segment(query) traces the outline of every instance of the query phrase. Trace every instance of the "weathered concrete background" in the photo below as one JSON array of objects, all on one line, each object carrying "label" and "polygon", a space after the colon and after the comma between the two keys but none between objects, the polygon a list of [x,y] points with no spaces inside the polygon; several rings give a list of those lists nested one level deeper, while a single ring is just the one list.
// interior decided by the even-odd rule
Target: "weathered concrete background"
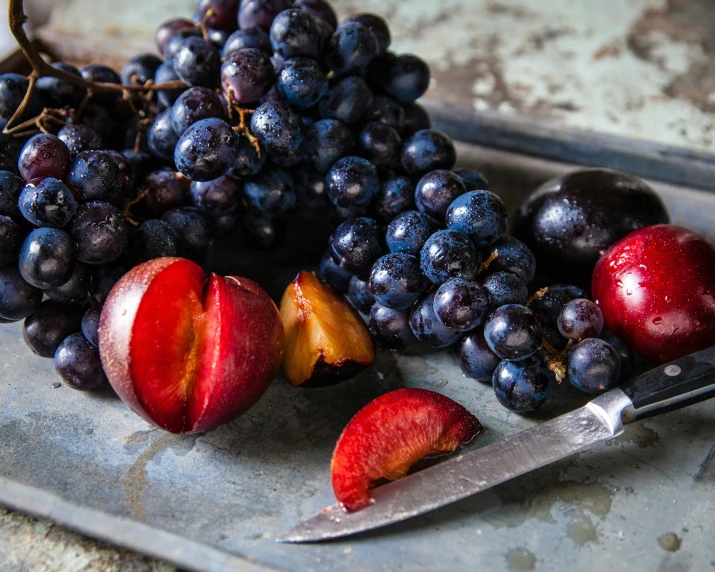
[{"label": "weathered concrete background", "polygon": [[[334,0],[340,16],[360,11],[371,11],[388,18],[394,35],[393,50],[416,53],[430,62],[434,78],[430,97],[472,107],[478,111],[540,119],[565,128],[580,128],[703,150],[715,149],[712,134],[715,110],[715,2],[708,0],[440,0]],[[190,15],[196,0],[122,0],[120,11],[115,0],[68,0],[56,6],[51,27],[100,39],[99,46],[109,38],[131,43],[135,49],[152,49],[155,26],[172,15]]]}]

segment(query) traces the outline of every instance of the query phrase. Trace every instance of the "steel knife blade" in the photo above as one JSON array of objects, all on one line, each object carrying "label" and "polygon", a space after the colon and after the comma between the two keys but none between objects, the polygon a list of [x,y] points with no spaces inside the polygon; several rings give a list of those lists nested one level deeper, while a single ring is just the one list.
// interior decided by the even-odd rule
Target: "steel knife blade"
[{"label": "steel knife blade", "polygon": [[607,392],[578,409],[510,436],[498,442],[456,455],[441,463],[372,490],[372,504],[359,511],[347,513],[338,505],[329,506],[275,540],[279,542],[297,543],[330,540],[366,531],[405,520],[455,502],[586,449],[595,444],[618,436],[624,432],[624,424],[640,418],[679,408],[715,396],[715,347],[691,355],[648,372],[630,381],[622,387]]}]

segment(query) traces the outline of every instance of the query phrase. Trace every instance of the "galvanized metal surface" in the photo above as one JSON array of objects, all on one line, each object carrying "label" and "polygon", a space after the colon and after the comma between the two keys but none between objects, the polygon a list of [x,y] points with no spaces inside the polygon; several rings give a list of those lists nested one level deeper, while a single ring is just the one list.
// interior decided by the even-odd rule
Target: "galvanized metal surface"
[{"label": "galvanized metal surface", "polygon": [[340,538],[406,520],[456,502],[539,468],[544,467],[623,433],[623,412],[634,404],[621,389],[615,388],[581,407],[489,445],[466,452],[461,452],[440,463],[377,488],[372,493],[372,503],[359,511],[347,513],[337,503],[320,511],[313,517],[278,537],[279,542],[310,542]]},{"label": "galvanized metal surface", "polygon": [[[56,379],[50,361],[32,357],[22,342],[19,324],[0,327],[0,474],[49,490],[69,501],[140,521],[285,570],[451,570],[478,567],[490,570],[547,570],[570,567],[581,570],[706,570],[715,562],[712,532],[715,521],[715,403],[706,403],[627,427],[624,436],[479,495],[395,527],[338,542],[308,546],[276,545],[275,537],[334,501],[329,478],[330,456],[337,436],[352,415],[375,396],[400,386],[426,387],[452,397],[477,415],[487,429],[472,446],[484,445],[581,405],[586,401],[566,384],[558,387],[546,410],[531,418],[514,415],[497,404],[490,388],[462,377],[450,352],[416,348],[404,354],[380,352],[374,366],[355,379],[330,389],[300,390],[278,378],[257,406],[239,419],[204,435],[174,436],[152,428],[111,395],[86,396],[65,387],[53,388]],[[481,167],[511,207],[542,180],[570,167],[483,149],[459,146],[463,165]],[[714,237],[715,196],[694,191],[682,193],[658,186],[676,219]],[[223,267],[260,277],[274,276],[270,289],[275,297],[295,270],[283,256],[272,266],[250,253]]]},{"label": "galvanized metal surface", "polygon": [[[705,151],[714,150],[713,127],[715,120],[715,3],[707,0],[443,0],[333,0],[340,16],[366,10],[386,16],[392,26],[394,51],[416,53],[429,62],[433,75],[431,98],[514,119],[527,117],[561,129],[575,128]],[[153,50],[154,28],[169,17],[191,15],[197,0],[123,0],[119,10],[115,0],[65,0],[55,6],[49,31],[71,57],[89,51],[92,58],[134,55],[120,50],[127,42],[137,51]]]}]

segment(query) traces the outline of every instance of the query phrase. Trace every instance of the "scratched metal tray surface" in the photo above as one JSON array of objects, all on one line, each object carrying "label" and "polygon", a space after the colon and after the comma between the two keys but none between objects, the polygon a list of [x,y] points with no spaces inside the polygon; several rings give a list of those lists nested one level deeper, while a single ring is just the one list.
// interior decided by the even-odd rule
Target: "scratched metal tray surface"
[{"label": "scratched metal tray surface", "polygon": [[[334,501],[330,485],[330,458],[336,439],[352,415],[374,397],[401,386],[434,389],[460,402],[479,417],[486,429],[468,448],[481,447],[581,404],[585,399],[567,385],[557,386],[546,408],[533,418],[513,414],[497,404],[490,388],[462,376],[451,352],[417,347],[405,353],[379,351],[375,364],[355,379],[334,387],[308,390],[293,388],[280,376],[256,406],[234,422],[202,435],[173,435],[154,428],[136,416],[109,392],[100,396],[83,395],[57,383],[51,361],[33,357],[22,341],[20,323],[0,327],[0,503],[52,519],[84,532],[162,558],[184,568],[212,570],[457,570],[477,568],[488,570],[705,570],[715,568],[715,401],[628,426],[625,436],[456,504],[396,526],[336,542],[308,545],[280,545],[275,536]],[[469,145],[459,145],[460,165],[481,168],[511,209],[541,181],[575,167]],[[297,269],[297,252],[280,252],[270,260],[228,243],[216,249],[215,267],[259,279],[276,298]],[[656,184],[675,220],[715,238],[715,194]]]}]

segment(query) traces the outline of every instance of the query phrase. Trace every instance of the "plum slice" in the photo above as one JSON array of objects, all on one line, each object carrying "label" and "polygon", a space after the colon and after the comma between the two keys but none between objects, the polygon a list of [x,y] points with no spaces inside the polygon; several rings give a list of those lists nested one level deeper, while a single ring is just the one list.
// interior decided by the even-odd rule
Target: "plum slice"
[{"label": "plum slice", "polygon": [[310,272],[302,271],[289,285],[282,298],[280,310],[285,329],[286,341],[283,362],[283,371],[287,381],[296,386],[317,386],[333,384],[354,376],[373,362],[375,355],[374,347],[369,331],[357,312],[344,298]]},{"label": "plum slice", "polygon": [[402,388],[378,397],[363,408],[353,417],[340,436],[333,454],[331,466],[333,487],[336,498],[345,510],[354,511],[365,507],[372,501],[368,490],[380,479],[395,480],[405,476],[412,465],[425,456],[449,453],[466,444],[481,432],[481,425],[477,418],[459,404],[440,394],[425,389]]}]

